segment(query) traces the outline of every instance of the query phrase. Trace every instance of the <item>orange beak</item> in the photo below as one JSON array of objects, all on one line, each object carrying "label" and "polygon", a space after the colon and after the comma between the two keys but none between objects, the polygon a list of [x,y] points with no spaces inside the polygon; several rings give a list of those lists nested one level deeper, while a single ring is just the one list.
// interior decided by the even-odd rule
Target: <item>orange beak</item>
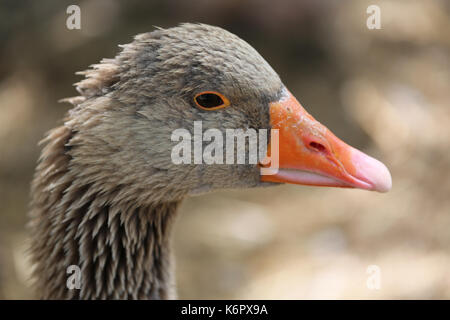
[{"label": "orange beak", "polygon": [[[270,175],[261,175],[261,181],[321,186],[356,188],[381,192],[386,192],[390,190],[392,185],[391,176],[386,166],[379,161],[348,145],[339,139],[330,131],[311,116],[287,89],[284,95],[279,101],[270,104],[270,119],[272,129],[278,129],[279,138],[278,145],[279,158],[278,163],[278,172]],[[271,146],[269,145],[267,156],[271,156]]]}]

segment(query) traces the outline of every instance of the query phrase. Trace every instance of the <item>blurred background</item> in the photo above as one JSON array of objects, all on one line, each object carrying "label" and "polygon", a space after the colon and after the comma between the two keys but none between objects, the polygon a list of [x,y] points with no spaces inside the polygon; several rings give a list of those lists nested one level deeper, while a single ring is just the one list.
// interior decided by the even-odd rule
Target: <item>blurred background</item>
[{"label": "blurred background", "polygon": [[[119,44],[131,42],[133,35],[153,30],[154,26],[171,27],[183,22],[201,22],[220,26],[236,34],[254,46],[280,75],[286,85],[312,115],[345,141],[382,161],[390,168],[393,178],[393,190],[387,194],[352,190],[290,186],[252,190],[222,192],[188,199],[184,202],[176,225],[174,246],[177,260],[177,279],[180,298],[285,299],[311,299],[450,298],[450,1],[377,1],[324,1],[308,0],[258,1],[154,0],[145,2],[108,0],[86,1],[24,1],[2,0],[0,9],[0,299],[33,298],[28,279],[30,267],[26,257],[27,235],[25,227],[29,197],[29,186],[39,151],[37,144],[45,132],[59,124],[70,105],[56,103],[61,98],[77,95],[72,84],[80,80],[74,73],[117,53]],[[81,7],[81,30],[68,30],[66,9],[72,3]],[[381,30],[368,30],[366,9],[373,3],[381,8]],[[381,286],[377,291],[367,288],[370,265],[378,266],[381,273]]]}]

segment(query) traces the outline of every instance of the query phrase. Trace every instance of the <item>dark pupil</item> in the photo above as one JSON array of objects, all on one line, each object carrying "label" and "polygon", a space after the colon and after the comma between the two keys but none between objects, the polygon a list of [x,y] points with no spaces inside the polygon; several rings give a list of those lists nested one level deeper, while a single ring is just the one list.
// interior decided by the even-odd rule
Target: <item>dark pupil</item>
[{"label": "dark pupil", "polygon": [[205,94],[199,95],[196,99],[197,103],[201,106],[207,108],[211,108],[219,106],[223,104],[224,103],[222,99],[217,95],[215,94],[207,93]]}]

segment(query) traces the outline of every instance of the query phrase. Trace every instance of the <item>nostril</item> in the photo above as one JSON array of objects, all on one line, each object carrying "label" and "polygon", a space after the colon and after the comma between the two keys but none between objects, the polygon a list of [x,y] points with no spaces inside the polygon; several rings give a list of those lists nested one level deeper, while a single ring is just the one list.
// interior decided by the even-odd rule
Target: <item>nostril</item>
[{"label": "nostril", "polygon": [[315,141],[309,143],[310,148],[314,149],[316,151],[324,153],[328,151],[327,150],[325,146],[317,142],[313,142]]}]

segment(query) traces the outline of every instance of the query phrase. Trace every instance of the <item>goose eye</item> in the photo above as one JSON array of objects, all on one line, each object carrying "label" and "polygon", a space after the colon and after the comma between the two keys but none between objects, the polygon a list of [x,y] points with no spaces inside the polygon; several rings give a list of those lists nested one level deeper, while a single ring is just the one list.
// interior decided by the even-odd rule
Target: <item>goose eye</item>
[{"label": "goose eye", "polygon": [[206,110],[215,110],[223,108],[229,106],[230,103],[228,99],[221,94],[217,92],[210,91],[206,91],[198,94],[194,97],[195,104],[200,108]]}]

